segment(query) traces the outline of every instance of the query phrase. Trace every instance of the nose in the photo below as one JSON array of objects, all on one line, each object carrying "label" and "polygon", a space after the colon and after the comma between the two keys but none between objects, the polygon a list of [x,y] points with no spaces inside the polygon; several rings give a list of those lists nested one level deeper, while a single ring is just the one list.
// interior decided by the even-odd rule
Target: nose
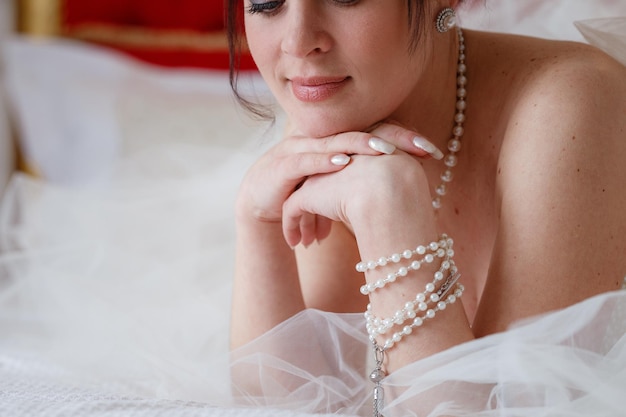
[{"label": "nose", "polygon": [[296,57],[301,58],[313,55],[318,55],[327,52],[332,48],[333,40],[324,23],[325,19],[319,7],[321,2],[317,0],[310,1],[292,2],[291,7],[287,10],[286,29],[284,33],[281,45],[281,49],[285,54]]}]

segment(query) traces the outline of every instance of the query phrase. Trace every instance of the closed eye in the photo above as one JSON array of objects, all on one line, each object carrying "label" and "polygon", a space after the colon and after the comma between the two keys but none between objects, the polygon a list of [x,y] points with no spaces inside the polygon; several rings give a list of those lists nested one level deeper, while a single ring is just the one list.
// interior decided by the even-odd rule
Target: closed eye
[{"label": "closed eye", "polygon": [[250,4],[247,8],[247,12],[250,14],[258,14],[258,13],[270,15],[275,14],[278,10],[281,5],[286,1],[284,0],[280,0],[260,2],[256,2],[253,0],[251,0]]},{"label": "closed eye", "polygon": [[[271,15],[275,14],[285,1],[286,0],[263,1],[251,0],[250,4],[247,8],[247,12],[250,14],[255,14],[259,13],[264,14]],[[353,5],[357,3],[362,0],[331,0],[335,3],[340,6],[349,6]]]}]

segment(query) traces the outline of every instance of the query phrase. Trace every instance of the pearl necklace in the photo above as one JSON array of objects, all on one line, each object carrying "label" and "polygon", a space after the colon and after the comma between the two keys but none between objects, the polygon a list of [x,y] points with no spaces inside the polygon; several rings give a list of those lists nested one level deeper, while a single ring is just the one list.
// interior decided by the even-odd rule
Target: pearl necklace
[{"label": "pearl necklace", "polygon": [[440,185],[436,187],[435,191],[436,195],[431,202],[435,211],[441,207],[441,198],[447,194],[447,185],[452,181],[453,177],[452,168],[456,166],[458,161],[456,154],[461,148],[461,138],[464,132],[463,124],[465,120],[465,115],[466,103],[465,99],[467,94],[466,89],[467,78],[465,75],[466,70],[465,59],[465,48],[463,32],[460,27],[456,27],[459,44],[457,71],[457,89],[456,112],[454,119],[455,125],[452,131],[453,136],[448,142],[447,147],[449,152],[444,158],[445,170],[440,177],[442,181]]}]

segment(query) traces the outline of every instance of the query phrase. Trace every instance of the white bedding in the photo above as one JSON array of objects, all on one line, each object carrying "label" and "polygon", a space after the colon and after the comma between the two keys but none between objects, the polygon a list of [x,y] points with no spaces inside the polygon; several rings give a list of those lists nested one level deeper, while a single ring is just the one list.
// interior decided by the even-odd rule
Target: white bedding
[{"label": "white bedding", "polygon": [[[0,416],[24,417],[29,416],[307,416],[322,409],[285,398],[267,405],[244,408],[235,405],[229,385],[227,334],[234,241],[232,208],[238,183],[247,166],[276,138],[281,126],[252,122],[231,98],[226,74],[156,69],[92,47],[81,47],[70,42],[31,43],[19,38],[6,47],[9,90],[18,114],[21,140],[29,163],[46,179],[35,179],[19,174],[13,178],[0,213]],[[626,5],[619,1],[594,2],[593,11],[587,1],[555,2],[494,3],[488,22],[469,15],[463,19],[472,27],[505,25],[511,31],[535,33],[541,28],[560,32],[565,39],[581,37],[570,24],[560,28],[564,10],[576,18],[626,15]],[[580,25],[587,38],[610,51],[624,39],[625,30],[614,20],[600,23],[601,35],[598,39],[598,20]],[[268,99],[264,84],[253,74],[245,91]],[[617,325],[614,352],[623,356],[624,330]],[[581,307],[581,311],[598,311],[609,299]],[[621,385],[626,370],[611,374]],[[340,414],[356,414],[358,410],[346,408]],[[448,355],[466,354],[461,347]],[[607,35],[606,28],[619,28]],[[319,380],[310,378],[316,388]]]}]

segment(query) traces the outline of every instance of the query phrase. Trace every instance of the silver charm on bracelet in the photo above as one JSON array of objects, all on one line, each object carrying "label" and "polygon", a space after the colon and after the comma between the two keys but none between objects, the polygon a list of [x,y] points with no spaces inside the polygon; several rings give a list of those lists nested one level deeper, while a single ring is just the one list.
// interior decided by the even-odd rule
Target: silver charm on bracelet
[{"label": "silver charm on bracelet", "polygon": [[385,354],[384,349],[379,346],[374,341],[375,369],[370,373],[369,378],[375,385],[373,391],[373,417],[381,417],[381,411],[384,406],[384,390],[380,382],[386,377],[386,372],[382,369]]}]

